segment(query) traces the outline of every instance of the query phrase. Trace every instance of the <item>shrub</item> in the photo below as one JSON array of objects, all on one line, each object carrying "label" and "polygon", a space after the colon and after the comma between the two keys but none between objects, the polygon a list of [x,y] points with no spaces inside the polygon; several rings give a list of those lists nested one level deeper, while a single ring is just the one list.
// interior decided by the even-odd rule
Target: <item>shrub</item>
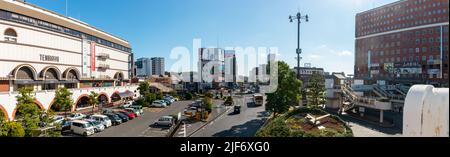
[{"label": "shrub", "polygon": [[15,122],[7,122],[3,124],[3,125],[0,129],[0,137],[24,137],[25,135],[25,131],[21,123]]},{"label": "shrub", "polygon": [[290,135],[290,130],[288,126],[285,123],[282,117],[280,117],[275,119],[257,132],[256,135],[258,137],[289,137]]},{"label": "shrub", "polygon": [[141,106],[145,106],[145,100],[143,98],[139,98],[139,99],[133,102],[133,105]]},{"label": "shrub", "polygon": [[187,94],[186,92],[185,99],[188,100],[192,100],[193,98],[193,97],[192,93],[188,92]]}]

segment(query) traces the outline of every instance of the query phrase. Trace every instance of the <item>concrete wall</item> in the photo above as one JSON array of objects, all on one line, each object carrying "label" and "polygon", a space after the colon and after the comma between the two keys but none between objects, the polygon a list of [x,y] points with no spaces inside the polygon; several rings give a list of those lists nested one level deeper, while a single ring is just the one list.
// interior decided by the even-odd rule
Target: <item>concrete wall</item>
[{"label": "concrete wall", "polygon": [[[135,93],[135,98],[139,97],[139,93],[137,90],[138,86],[127,86],[123,87],[111,87],[91,88],[87,88],[73,89],[69,90],[73,93],[72,99],[75,103],[82,97],[90,94],[91,91],[95,91],[96,93],[103,94],[108,96],[108,101],[110,101],[110,97],[116,92],[121,92],[130,91]],[[15,111],[17,102],[16,100],[17,92],[9,94],[10,93],[0,93],[0,110],[3,110],[10,120],[14,120]],[[36,103],[44,109],[46,110],[50,109],[53,104],[54,94],[55,96],[55,91],[42,91],[38,92],[35,92]],[[75,104],[72,110],[76,110]]]}]

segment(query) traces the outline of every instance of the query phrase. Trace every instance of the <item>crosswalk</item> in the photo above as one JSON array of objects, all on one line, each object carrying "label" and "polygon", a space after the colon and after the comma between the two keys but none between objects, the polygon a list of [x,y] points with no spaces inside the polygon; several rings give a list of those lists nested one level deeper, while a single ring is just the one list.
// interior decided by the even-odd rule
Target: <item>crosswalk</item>
[{"label": "crosswalk", "polygon": [[181,127],[181,128],[178,132],[176,136],[177,137],[186,137],[187,135],[187,128],[191,127],[191,125],[190,124],[186,124],[184,123]]}]

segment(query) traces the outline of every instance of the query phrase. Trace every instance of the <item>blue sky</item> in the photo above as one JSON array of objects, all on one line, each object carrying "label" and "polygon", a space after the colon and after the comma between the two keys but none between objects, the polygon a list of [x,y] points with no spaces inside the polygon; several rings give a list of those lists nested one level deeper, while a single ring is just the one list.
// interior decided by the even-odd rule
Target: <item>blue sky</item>
[{"label": "blue sky", "polygon": [[[301,46],[303,50],[303,58],[302,63],[310,63],[315,67],[322,67],[329,72],[344,72],[348,74],[353,74],[354,59],[355,17],[356,13],[396,1],[394,0],[126,0],[68,0],[68,16],[79,19],[89,24],[123,38],[131,42],[135,58],[142,57],[166,57],[166,69],[170,69],[170,65],[177,61],[169,59],[170,52],[174,47],[183,46],[192,51],[192,43],[194,38],[201,38],[203,47],[216,46],[218,42],[220,47],[278,47],[281,60],[285,61],[292,66],[296,65],[295,54],[297,35],[296,23],[289,23],[288,16],[293,15],[298,11],[309,15],[310,21],[301,25]],[[26,0],[29,2],[64,15],[66,14],[66,0]]]}]

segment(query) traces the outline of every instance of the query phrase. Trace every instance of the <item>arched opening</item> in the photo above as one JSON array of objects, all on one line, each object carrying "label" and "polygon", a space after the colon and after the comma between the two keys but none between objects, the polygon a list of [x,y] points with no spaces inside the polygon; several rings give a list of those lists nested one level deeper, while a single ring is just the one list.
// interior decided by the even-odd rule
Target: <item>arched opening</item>
[{"label": "arched opening", "polygon": [[112,94],[111,98],[111,102],[116,102],[121,100],[121,98],[118,92],[116,92]]},{"label": "arched opening", "polygon": [[122,72],[118,72],[114,75],[115,85],[116,86],[122,86],[122,83],[124,79],[124,76]]},{"label": "arched opening", "polygon": [[76,103],[76,109],[78,110],[89,107],[91,106],[88,104],[89,99],[87,95],[83,96],[81,96]]},{"label": "arched opening", "polygon": [[10,28],[9,28],[5,30],[4,35],[5,41],[12,42],[17,42],[17,33],[14,29]]},{"label": "arched opening", "polygon": [[77,88],[77,83],[78,85],[80,76],[78,70],[75,68],[70,68],[66,70],[63,75],[63,78],[65,78],[67,83],[66,82],[65,87],[70,89],[75,88]]},{"label": "arched opening", "polygon": [[109,100],[108,96],[104,93],[100,93],[98,97],[99,107],[100,108],[106,107],[108,105],[109,101]]},{"label": "arched opening", "polygon": [[41,75],[43,79],[43,84],[42,89],[45,90],[55,90],[60,79],[60,71],[55,67],[46,67],[48,68],[44,68],[44,69],[41,73]]},{"label": "arched opening", "polygon": [[14,83],[18,86],[14,86],[14,91],[16,91],[21,88],[24,87],[29,87],[33,88],[35,83],[36,77],[36,72],[34,68],[30,65],[20,65],[16,67],[12,74],[13,74],[12,77],[13,75],[15,79]]},{"label": "arched opening", "polygon": [[8,115],[5,108],[1,105],[0,106],[0,125],[4,122],[9,121]]}]

